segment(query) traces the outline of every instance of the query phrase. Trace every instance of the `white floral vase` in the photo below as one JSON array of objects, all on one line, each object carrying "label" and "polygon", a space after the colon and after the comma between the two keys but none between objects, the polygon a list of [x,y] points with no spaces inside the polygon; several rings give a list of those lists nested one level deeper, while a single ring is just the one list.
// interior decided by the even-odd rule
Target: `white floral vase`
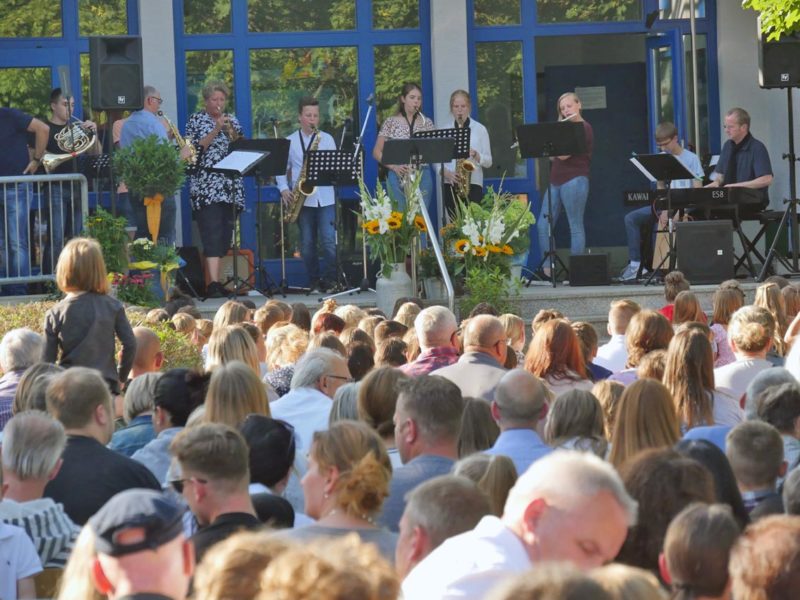
[{"label": "white floral vase", "polygon": [[391,276],[385,277],[382,273],[378,276],[376,284],[377,308],[384,312],[388,318],[392,318],[392,312],[396,302],[400,298],[413,296],[412,280],[406,272],[404,263],[392,264],[391,271]]}]

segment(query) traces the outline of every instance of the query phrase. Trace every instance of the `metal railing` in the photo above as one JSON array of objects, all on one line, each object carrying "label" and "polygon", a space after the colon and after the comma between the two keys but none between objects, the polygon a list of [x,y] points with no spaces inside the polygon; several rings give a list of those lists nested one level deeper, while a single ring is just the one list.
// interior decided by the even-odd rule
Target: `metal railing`
[{"label": "metal railing", "polygon": [[448,306],[451,312],[455,312],[454,303],[455,296],[452,281],[448,272],[440,244],[438,239],[437,230],[434,226],[424,202],[419,202],[419,210],[422,215],[429,233],[428,238],[428,242],[432,247],[445,285],[448,301]]},{"label": "metal railing", "polygon": [[80,235],[88,210],[88,185],[86,177],[81,174],[14,176],[0,177],[0,206],[2,210],[0,225],[0,285],[18,285],[20,294],[24,293],[24,284],[54,279],[55,268],[61,248],[68,239]]}]

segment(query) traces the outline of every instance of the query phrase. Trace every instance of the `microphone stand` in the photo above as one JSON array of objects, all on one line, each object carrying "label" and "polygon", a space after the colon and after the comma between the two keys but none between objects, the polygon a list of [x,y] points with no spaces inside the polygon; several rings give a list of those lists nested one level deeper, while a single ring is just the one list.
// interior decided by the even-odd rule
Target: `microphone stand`
[{"label": "microphone stand", "polygon": [[[282,196],[279,200],[280,239],[281,254],[280,258],[281,266],[281,279],[278,288],[279,293],[286,297],[287,282],[286,277],[285,252],[285,234],[284,211],[284,206],[283,199]],[[271,117],[270,121],[272,125],[274,138],[278,139],[277,120],[275,117]]]}]

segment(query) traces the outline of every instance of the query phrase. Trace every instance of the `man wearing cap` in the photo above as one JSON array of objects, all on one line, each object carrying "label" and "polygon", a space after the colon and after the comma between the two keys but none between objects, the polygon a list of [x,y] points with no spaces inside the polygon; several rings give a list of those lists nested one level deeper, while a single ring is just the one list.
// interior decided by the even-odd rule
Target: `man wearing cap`
[{"label": "man wearing cap", "polygon": [[249,453],[247,445],[241,434],[229,426],[217,423],[207,423],[182,430],[172,441],[170,451],[177,461],[181,476],[170,481],[175,491],[181,494],[202,528],[192,537],[198,563],[209,548],[240,530],[252,530],[261,527],[249,493]]},{"label": "man wearing cap", "polygon": [[182,509],[166,495],[150,490],[137,489],[119,493],[110,500],[88,522],[94,537],[96,555],[92,563],[91,576],[97,591],[112,600],[183,600],[187,596],[190,578],[195,564],[193,546],[184,538],[182,522]]}]

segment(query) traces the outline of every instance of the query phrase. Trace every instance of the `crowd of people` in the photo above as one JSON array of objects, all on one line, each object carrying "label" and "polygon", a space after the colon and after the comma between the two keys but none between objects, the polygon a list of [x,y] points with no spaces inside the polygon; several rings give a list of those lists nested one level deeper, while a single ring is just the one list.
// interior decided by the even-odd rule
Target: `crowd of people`
[{"label": "crowd of people", "polygon": [[27,329],[10,330],[0,342],[0,426],[2,433],[0,524],[0,598],[19,598],[387,598],[791,599],[800,581],[800,346],[792,345],[800,325],[798,288],[776,277],[757,288],[752,305],[735,280],[719,285],[709,318],[679,271],[665,278],[666,305],[656,312],[623,298],[609,305],[608,342],[600,346],[596,329],[553,310],[540,311],[530,323],[482,303],[460,322],[448,308],[401,300],[392,315],[329,301],[312,315],[305,305],[270,299],[261,307],[231,299],[207,322],[190,300],[177,298],[146,316],[149,321],[168,320],[195,345],[205,369],[175,368],[165,363],[158,335],[148,326],[131,328],[121,304],[108,295],[101,250],[93,240],[77,238],[67,243],[57,265],[57,283],[66,296],[47,313],[43,335]]}]

